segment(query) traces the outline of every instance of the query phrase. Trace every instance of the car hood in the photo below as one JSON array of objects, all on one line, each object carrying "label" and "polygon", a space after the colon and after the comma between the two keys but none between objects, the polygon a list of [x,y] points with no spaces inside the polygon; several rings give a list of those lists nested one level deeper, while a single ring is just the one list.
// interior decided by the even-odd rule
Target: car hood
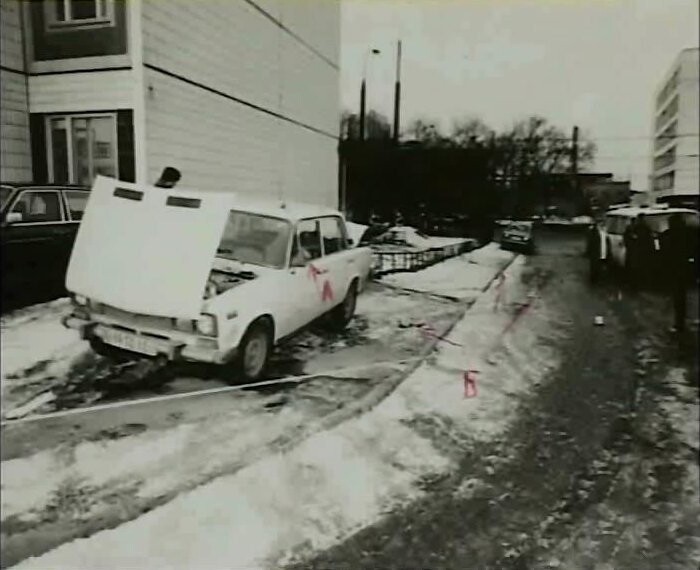
[{"label": "car hood", "polygon": [[127,311],[143,314],[182,318],[197,318],[201,310],[205,286],[230,208],[231,194],[175,190],[127,183],[104,177],[97,177],[77,234],[66,276],[66,287],[70,291]]}]

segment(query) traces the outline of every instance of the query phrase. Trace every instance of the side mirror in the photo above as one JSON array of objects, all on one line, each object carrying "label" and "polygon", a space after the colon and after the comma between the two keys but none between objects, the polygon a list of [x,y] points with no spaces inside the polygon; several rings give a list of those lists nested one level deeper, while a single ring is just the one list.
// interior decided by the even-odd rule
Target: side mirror
[{"label": "side mirror", "polygon": [[348,237],[347,242],[348,247],[354,247],[355,245],[354,240]]},{"label": "side mirror", "polygon": [[6,215],[5,219],[5,223],[9,225],[23,221],[23,217],[22,213],[18,212],[10,212]]}]

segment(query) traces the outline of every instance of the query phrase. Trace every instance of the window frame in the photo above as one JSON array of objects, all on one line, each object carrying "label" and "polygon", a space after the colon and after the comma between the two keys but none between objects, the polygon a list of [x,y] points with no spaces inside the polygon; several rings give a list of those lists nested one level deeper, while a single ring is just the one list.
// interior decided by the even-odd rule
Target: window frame
[{"label": "window frame", "polygon": [[[294,239],[295,239],[299,248],[301,248],[301,243],[299,240],[299,227],[301,223],[308,222],[316,222],[318,229],[320,252],[320,256],[309,260],[311,262],[325,257],[324,247],[323,240],[323,235],[321,230],[320,221],[321,217],[312,217],[300,219],[296,222],[295,227]],[[291,255],[290,257],[290,263],[291,261]]]},{"label": "window frame", "polygon": [[[79,19],[73,19],[71,16],[71,5],[73,0],[45,0],[44,7],[45,32],[67,32],[85,29],[115,26],[116,22],[114,4],[114,0],[94,0],[96,8],[96,13],[101,12],[93,18]],[[63,4],[65,19],[60,21],[57,16],[57,7],[59,3]]]},{"label": "window frame", "polygon": [[[72,213],[69,202],[67,193],[72,192],[84,195],[86,198],[86,205],[90,195],[89,191],[76,188],[61,188],[60,190],[62,198],[66,221],[74,223],[81,223],[83,215],[80,219],[73,219]],[[83,212],[84,215],[84,209]]]},{"label": "window frame", "polygon": [[[348,242],[348,238],[345,227],[340,216],[329,215],[325,216],[320,216],[312,219],[319,221],[319,229],[321,237],[322,257],[326,257],[328,255],[333,255],[345,251],[349,249]],[[334,220],[338,226],[341,242],[341,248],[331,253],[326,253],[325,248],[324,234],[322,224],[322,220]],[[301,222],[306,220],[300,220]]]},{"label": "window frame", "polygon": [[14,211],[14,208],[21,199],[22,195],[29,192],[38,193],[55,193],[58,199],[59,209],[61,219],[57,221],[45,221],[41,222],[23,221],[16,222],[12,224],[13,227],[18,226],[37,226],[63,224],[68,223],[68,217],[63,198],[62,193],[60,188],[29,188],[21,188],[12,199],[12,201],[6,210],[6,215]]},{"label": "window frame", "polygon": [[[113,164],[116,177],[118,177],[119,169],[119,146],[117,112],[103,112],[89,113],[75,113],[47,114],[44,118],[47,171],[49,182],[55,184],[77,184],[75,171],[73,133],[73,119],[111,118],[113,122],[114,149]],[[62,119],[66,121],[67,141],[68,182],[57,182],[55,176],[53,154],[51,121],[57,119]],[[90,140],[88,145],[90,177],[94,182],[93,148]]]}]

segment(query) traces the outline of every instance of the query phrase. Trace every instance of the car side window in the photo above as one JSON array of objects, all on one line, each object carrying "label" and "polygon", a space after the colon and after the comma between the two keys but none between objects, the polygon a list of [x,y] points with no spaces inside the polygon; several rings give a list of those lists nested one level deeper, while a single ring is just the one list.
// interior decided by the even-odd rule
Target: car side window
[{"label": "car side window", "polygon": [[74,221],[78,221],[82,219],[89,195],[88,192],[86,192],[75,190],[65,190],[64,194],[69,211],[70,219]]},{"label": "car side window", "polygon": [[22,223],[41,223],[62,222],[59,194],[57,191],[24,191],[20,195],[17,201],[13,207],[11,212],[20,214]]},{"label": "car side window", "polygon": [[323,242],[323,250],[325,255],[332,254],[347,249],[347,241],[343,231],[340,218],[334,217],[328,217],[320,219],[320,224]]},{"label": "car side window", "polygon": [[302,254],[306,260],[312,260],[322,257],[322,252],[320,222],[317,218],[311,220],[303,220],[298,223],[297,228],[298,245]]}]

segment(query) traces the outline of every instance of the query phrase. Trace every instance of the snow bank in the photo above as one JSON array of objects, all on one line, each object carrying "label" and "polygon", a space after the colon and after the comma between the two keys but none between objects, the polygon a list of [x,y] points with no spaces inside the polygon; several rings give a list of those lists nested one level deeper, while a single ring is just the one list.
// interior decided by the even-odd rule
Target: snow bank
[{"label": "snow bank", "polygon": [[20,374],[40,362],[46,363],[47,367],[57,368],[63,365],[87,349],[87,343],[81,341],[76,332],[65,328],[59,320],[69,311],[69,299],[59,299],[48,303],[44,303],[18,311],[2,318],[2,356],[0,367],[3,386],[10,376]]},{"label": "snow bank", "polygon": [[2,396],[2,409],[4,413],[23,403],[34,395],[50,387],[53,378],[59,378],[65,375],[75,361],[89,349],[87,342],[81,340],[76,332],[63,327],[59,319],[69,311],[69,300],[64,298],[47,303],[37,305],[15,312],[3,317],[0,325],[2,334],[0,366],[0,392]]},{"label": "snow bank", "polygon": [[[503,432],[515,411],[518,395],[540,381],[557,360],[539,344],[538,336],[548,329],[547,308],[534,301],[525,326],[515,327],[502,343],[500,335],[511,320],[511,312],[492,312],[495,288],[489,289],[447,337],[464,347],[446,345],[412,374],[394,392],[369,413],[315,435],[288,452],[270,456],[242,470],[191,491],[129,523],[62,546],[42,556],[22,562],[15,568],[102,568],[197,569],[278,567],[294,557],[329,547],[377,520],[384,513],[422,495],[421,480],[448,471],[453,463],[448,445],[465,446]],[[509,299],[523,299],[527,293],[518,276],[522,268],[521,260],[512,264],[506,280]],[[463,395],[462,371],[466,368],[478,369],[478,397],[466,399]],[[426,417],[437,433],[418,428]],[[485,259],[493,261],[497,255],[484,253]]]},{"label": "snow bank", "polygon": [[484,247],[444,261],[417,272],[394,274],[382,277],[382,282],[390,285],[459,298],[466,298],[473,297],[489,284],[494,274],[494,269],[504,268],[513,258],[513,253],[499,249],[500,245],[492,242]]}]

